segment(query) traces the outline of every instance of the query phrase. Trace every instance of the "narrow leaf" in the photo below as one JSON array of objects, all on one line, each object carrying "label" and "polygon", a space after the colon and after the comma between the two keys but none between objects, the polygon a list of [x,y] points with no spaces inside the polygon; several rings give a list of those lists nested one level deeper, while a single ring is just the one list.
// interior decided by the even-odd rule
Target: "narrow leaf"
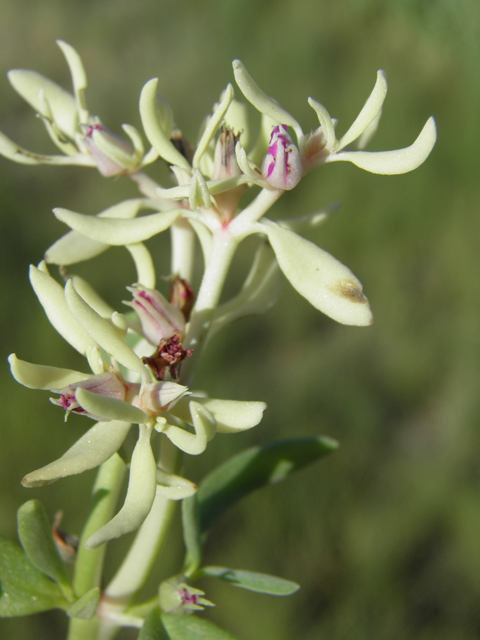
[{"label": "narrow leaf", "polygon": [[21,506],[17,513],[19,539],[29,559],[35,567],[58,583],[67,597],[73,598],[73,593],[70,586],[65,566],[55,545],[49,520],[46,512],[41,502],[37,500],[30,500]]},{"label": "narrow leaf", "polygon": [[52,581],[32,564],[20,546],[0,535],[0,617],[23,616],[55,608],[66,608],[68,604],[56,583]]},{"label": "narrow leaf", "polygon": [[196,494],[183,502],[182,511],[185,541],[187,549],[187,566],[192,572],[198,567],[201,554],[201,545],[206,538],[208,531],[219,517],[232,506],[252,491],[287,478],[289,474],[321,458],[336,449],[338,445],[334,440],[324,437],[308,437],[299,439],[278,441],[267,445],[252,447],[231,458],[208,474],[201,483]]},{"label": "narrow leaf", "polygon": [[297,583],[270,575],[266,574],[241,570],[237,570],[214,566],[203,567],[194,577],[206,576],[219,578],[235,586],[256,592],[279,596],[290,595],[296,592],[300,587]]},{"label": "narrow leaf", "polygon": [[146,618],[137,640],[170,640],[170,637],[167,633],[161,619],[159,607],[157,607],[150,612]]},{"label": "narrow leaf", "polygon": [[161,619],[166,629],[171,640],[236,640],[234,636],[228,632],[218,627],[210,621],[194,616],[183,616],[165,613],[161,615]]}]

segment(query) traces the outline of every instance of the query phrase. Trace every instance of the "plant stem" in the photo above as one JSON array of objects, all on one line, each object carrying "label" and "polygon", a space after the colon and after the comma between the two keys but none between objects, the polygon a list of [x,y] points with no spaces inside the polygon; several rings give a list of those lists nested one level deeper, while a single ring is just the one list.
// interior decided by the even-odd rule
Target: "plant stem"
[{"label": "plant stem", "polygon": [[[100,466],[92,492],[87,520],[81,536],[76,562],[73,585],[76,596],[80,597],[92,588],[100,586],[106,546],[105,544],[94,550],[86,550],[85,545],[86,540],[96,531],[111,519],[117,502],[124,473],[126,468],[120,457],[116,454]],[[91,640],[95,637],[99,622],[97,618],[90,620],[71,618],[68,640]]]}]

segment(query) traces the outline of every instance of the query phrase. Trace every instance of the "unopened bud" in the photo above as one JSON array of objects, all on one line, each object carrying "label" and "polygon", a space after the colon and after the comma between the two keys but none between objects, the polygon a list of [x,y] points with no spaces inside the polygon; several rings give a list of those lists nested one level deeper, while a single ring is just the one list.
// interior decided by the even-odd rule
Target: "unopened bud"
[{"label": "unopened bud", "polygon": [[289,190],[295,187],[302,178],[303,168],[299,152],[288,133],[285,125],[278,125],[273,127],[268,151],[262,163],[262,174],[264,178],[269,184],[278,189]]},{"label": "unopened bud", "polygon": [[158,345],[163,339],[171,337],[176,332],[183,333],[185,326],[185,319],[181,310],[168,302],[160,292],[137,285],[129,289],[133,295],[133,302],[124,302],[135,310],[141,322],[143,335],[152,345]]},{"label": "unopened bud", "polygon": [[129,171],[135,168],[138,163],[132,143],[128,140],[116,134],[104,126],[99,121],[92,124],[83,126],[84,136],[81,140],[81,144],[94,159],[101,174],[107,177],[118,175]]}]

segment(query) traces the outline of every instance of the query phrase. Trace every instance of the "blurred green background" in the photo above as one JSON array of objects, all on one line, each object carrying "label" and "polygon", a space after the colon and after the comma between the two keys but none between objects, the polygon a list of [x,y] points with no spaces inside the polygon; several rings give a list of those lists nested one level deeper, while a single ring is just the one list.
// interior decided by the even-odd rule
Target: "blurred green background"
[{"label": "blurred green background", "polygon": [[[339,199],[344,204],[337,216],[308,236],[349,266],[360,279],[375,312],[375,325],[366,329],[343,327],[317,313],[286,284],[279,304],[264,317],[243,320],[217,337],[200,369],[196,383],[216,397],[266,400],[269,408],[260,427],[239,436],[215,438],[205,455],[189,461],[187,476],[198,481],[208,469],[243,447],[281,437],[323,434],[340,440],[340,451],[284,483],[252,495],[220,522],[209,541],[208,563],[273,573],[300,582],[302,590],[282,600],[204,582],[207,595],[218,607],[207,615],[243,640],[477,639],[480,635],[480,453],[479,334],[480,302],[479,237],[480,7],[477,0],[318,0],[273,1],[61,0],[2,0],[0,31],[0,129],[29,148],[48,151],[49,141],[29,107],[13,92],[4,74],[10,68],[32,68],[70,87],[69,73],[54,40],[64,38],[80,51],[89,76],[88,105],[114,131],[125,121],[141,128],[137,107],[140,89],[149,78],[159,76],[159,89],[173,105],[177,124],[193,143],[199,124],[232,76],[231,59],[240,57],[262,87],[297,117],[305,131],[317,125],[306,100],[311,94],[339,119],[338,132],[345,132],[373,87],[377,68],[387,69],[390,85],[380,128],[370,148],[378,151],[410,145],[431,113],[436,117],[440,137],[431,158],[414,173],[396,177],[375,176],[342,162],[318,169],[277,203],[271,216],[284,217],[307,213]],[[1,329],[0,533],[15,538],[15,511],[27,498],[40,497],[51,515],[63,508],[65,529],[78,534],[95,472],[30,491],[20,486],[21,476],[61,455],[84,431],[88,422],[74,415],[66,425],[44,393],[26,390],[12,381],[5,360],[10,351],[33,362],[78,368],[84,364],[51,328],[28,283],[27,270],[66,229],[50,213],[56,205],[91,214],[137,192],[128,180],[106,180],[90,169],[16,166],[0,157]],[[135,273],[121,248],[77,268],[117,309]],[[64,638],[66,619],[55,611],[21,620],[0,620],[0,637],[9,640]],[[172,534],[158,575],[165,577],[176,568],[182,550],[178,528]],[[167,237],[152,245],[160,272],[168,273]],[[231,284],[239,287],[253,246],[246,243]],[[111,544],[109,574],[126,542]]]}]

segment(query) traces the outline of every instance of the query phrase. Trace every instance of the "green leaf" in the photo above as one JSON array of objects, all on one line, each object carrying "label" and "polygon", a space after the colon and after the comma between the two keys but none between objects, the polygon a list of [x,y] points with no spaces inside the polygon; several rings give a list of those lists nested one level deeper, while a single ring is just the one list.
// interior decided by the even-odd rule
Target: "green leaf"
[{"label": "green leaf", "polygon": [[337,441],[324,437],[308,437],[304,438],[278,441],[267,445],[250,448],[231,458],[208,474],[200,484],[196,494],[183,502],[182,511],[185,543],[187,548],[187,568],[191,572],[198,568],[201,554],[201,545],[205,541],[207,533],[214,523],[225,511],[251,492],[262,487],[285,479],[293,472],[313,462],[334,451],[338,446]]},{"label": "green leaf", "polygon": [[170,640],[170,637],[167,633],[160,617],[160,609],[156,606],[147,616],[139,634],[138,640]]},{"label": "green leaf", "polygon": [[17,513],[18,533],[21,544],[31,562],[35,567],[58,583],[68,599],[73,599],[73,592],[70,585],[65,565],[56,548],[47,514],[41,502],[37,500],[30,500],[21,506]]},{"label": "green leaf", "polygon": [[92,618],[95,614],[100,600],[100,590],[97,586],[86,593],[69,607],[67,611],[68,616],[88,620]]},{"label": "green leaf", "polygon": [[194,577],[199,577],[206,576],[219,578],[235,586],[256,592],[280,596],[290,595],[296,592],[300,587],[297,583],[287,580],[266,574],[247,571],[230,569],[216,566],[208,566],[201,569]]},{"label": "green leaf", "polygon": [[202,539],[200,528],[200,510],[199,505],[195,495],[182,501],[183,536],[187,552],[185,560],[185,566],[194,570],[199,567],[201,561]]},{"label": "green leaf", "polygon": [[27,615],[55,608],[67,608],[68,604],[56,583],[52,581],[32,564],[20,546],[0,535],[0,616],[7,617]]},{"label": "green leaf", "polygon": [[228,632],[218,627],[210,621],[195,616],[177,615],[165,613],[161,615],[161,619],[166,629],[171,640],[236,640],[236,638]]}]

